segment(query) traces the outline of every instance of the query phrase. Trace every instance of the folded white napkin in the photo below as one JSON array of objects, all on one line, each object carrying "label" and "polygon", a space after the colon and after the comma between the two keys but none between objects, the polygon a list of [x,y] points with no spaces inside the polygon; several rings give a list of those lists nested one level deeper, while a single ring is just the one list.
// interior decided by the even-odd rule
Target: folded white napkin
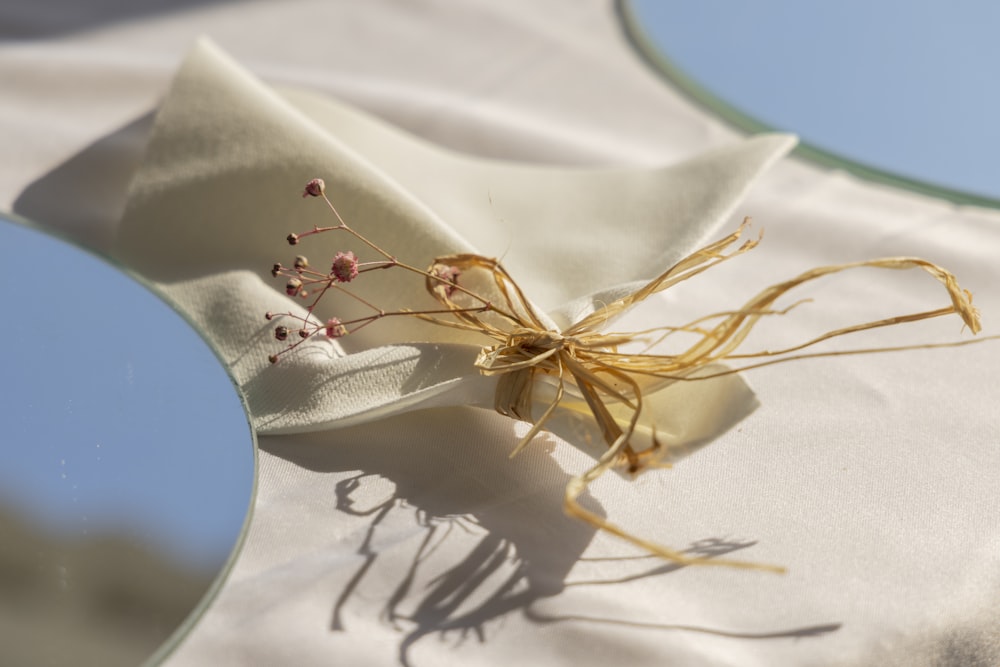
[{"label": "folded white napkin", "polygon": [[[114,254],[160,286],[181,311],[215,344],[245,394],[253,423],[260,433],[307,431],[354,424],[416,408],[452,405],[492,406],[497,378],[480,374],[472,365],[483,338],[407,318],[379,322],[338,341],[311,341],[273,366],[267,356],[281,349],[264,312],[306,311],[283,293],[284,282],[270,277],[270,266],[303,251],[322,264],[338,250],[359,249],[344,235],[321,234],[291,250],[283,240],[288,233],[336,223],[322,202],[298,197],[303,185],[314,176],[325,179],[328,194],[349,224],[407,263],[425,267],[437,256],[461,251],[500,256],[527,296],[561,328],[641,285],[690,252],[726,223],[757,175],[792,148],[795,138],[781,134],[756,137],[676,165],[659,169],[571,169],[490,161],[465,156],[430,145],[343,105],[299,91],[274,91],[245,72],[207,41],[200,42],[187,59],[158,114],[144,161],[133,183]],[[728,428],[756,405],[751,393],[737,377],[673,386],[652,396],[653,409],[671,420],[657,423],[671,442],[692,445]],[[388,311],[430,302],[421,280],[384,270],[352,283],[352,290]],[[578,419],[554,419],[550,427],[580,443],[600,440],[598,432],[580,437]],[[324,301],[315,314],[322,320],[334,314],[334,304]]]}]

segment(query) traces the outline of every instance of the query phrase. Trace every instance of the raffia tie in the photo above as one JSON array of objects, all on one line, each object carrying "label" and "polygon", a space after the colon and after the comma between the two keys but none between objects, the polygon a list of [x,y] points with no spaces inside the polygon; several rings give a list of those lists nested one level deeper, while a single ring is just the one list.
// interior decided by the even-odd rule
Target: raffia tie
[{"label": "raffia tie", "polygon": [[[534,424],[512,453],[516,454],[534,438],[561,403],[567,383],[584,399],[609,448],[594,466],[568,483],[563,503],[567,513],[659,556],[681,564],[700,564],[782,571],[780,567],[732,560],[697,558],[638,537],[582,507],[577,500],[589,484],[608,469],[624,466],[634,474],[659,462],[654,451],[636,451],[630,443],[643,403],[643,389],[660,381],[699,380],[796,359],[963,345],[973,340],[923,345],[858,349],[845,351],[801,352],[807,348],[838,336],[956,313],[974,334],[980,331],[979,313],[973,308],[971,294],[961,288],[952,273],[921,258],[896,257],[819,267],[765,289],[737,309],[711,314],[680,326],[665,326],[638,333],[605,333],[600,330],[617,316],[651,296],[757,246],[759,238],[745,241],[735,249],[728,249],[738,241],[749,221],[745,221],[734,233],[691,254],[630,295],[610,303],[561,332],[550,331],[517,284],[497,260],[473,254],[454,255],[438,258],[427,274],[427,291],[452,312],[454,320],[426,317],[438,324],[479,332],[495,342],[481,351],[476,363],[482,373],[499,375],[494,403],[497,413]],[[792,347],[746,353],[737,351],[751,330],[763,318],[786,315],[802,302],[778,309],[775,302],[798,285],[829,275],[860,267],[887,269],[921,269],[944,286],[951,304],[932,310],[892,317],[836,329]],[[651,338],[662,340],[681,332],[695,335],[696,341],[678,354],[640,354],[619,352],[620,345]],[[454,283],[442,284],[439,267],[457,268],[463,277],[485,270],[495,300]],[[532,391],[540,373],[554,379],[556,396],[539,417],[533,418]],[[712,364],[742,362],[742,366],[695,376],[693,372]],[[626,418],[612,416],[610,405],[625,406]],[[470,303],[489,306],[478,311],[469,308]]]}]

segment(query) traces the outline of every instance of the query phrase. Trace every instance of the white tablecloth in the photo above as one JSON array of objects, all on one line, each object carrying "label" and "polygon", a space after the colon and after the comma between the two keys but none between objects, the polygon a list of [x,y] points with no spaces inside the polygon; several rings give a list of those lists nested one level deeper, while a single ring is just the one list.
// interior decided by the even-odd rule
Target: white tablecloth
[{"label": "white tablecloth", "polygon": [[[168,659],[168,664],[440,664],[823,665],[989,664],[1000,660],[998,613],[1000,523],[995,488],[1000,469],[996,382],[1000,358],[994,343],[979,346],[811,361],[762,369],[747,376],[762,406],[735,429],[673,468],[632,481],[607,477],[592,488],[590,501],[636,532],[676,546],[784,565],[786,576],[714,568],[676,568],[633,556],[634,552],[563,517],[560,498],[567,476],[588,466],[588,456],[555,437],[545,437],[511,462],[506,457],[520,429],[498,415],[467,409],[425,411],[340,431],[261,438],[258,498],[246,543],[219,595]],[[152,112],[197,35],[208,34],[238,62],[267,81],[327,93],[431,141],[475,155],[544,164],[587,166],[654,166],[675,163],[737,140],[739,136],[673,91],[632,53],[609,2],[283,2],[226,2],[116,10],[72,2],[15,2],[0,7],[0,132],[5,155],[0,167],[0,204],[109,252],[116,247],[128,180],[140,163]],[[887,255],[921,255],[951,268],[976,296],[988,333],[997,333],[1000,215],[872,185],[788,159],[769,170],[732,217],[753,216],[767,237],[761,248],[693,285],[644,305],[632,322],[685,321],[744,287],[751,292],[816,265]],[[774,330],[770,345],[847,323],[940,303],[940,295],[924,276],[861,272],[804,293],[827,305]],[[947,319],[869,336],[872,345],[960,339],[958,320]]]}]

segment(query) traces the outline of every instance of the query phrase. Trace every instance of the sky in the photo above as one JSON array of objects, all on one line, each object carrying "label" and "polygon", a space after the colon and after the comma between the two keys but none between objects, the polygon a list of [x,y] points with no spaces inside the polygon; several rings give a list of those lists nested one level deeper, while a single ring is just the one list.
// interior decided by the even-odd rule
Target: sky
[{"label": "sky", "polygon": [[948,3],[919,0],[841,0],[821,3],[786,0],[724,1],[630,0],[630,5],[653,41],[675,67],[728,103],[772,127],[796,133],[808,143],[895,174],[1000,200],[1000,92],[996,83],[1000,56],[1000,41],[996,36],[1000,20],[1000,3],[983,0],[956,0]]}]

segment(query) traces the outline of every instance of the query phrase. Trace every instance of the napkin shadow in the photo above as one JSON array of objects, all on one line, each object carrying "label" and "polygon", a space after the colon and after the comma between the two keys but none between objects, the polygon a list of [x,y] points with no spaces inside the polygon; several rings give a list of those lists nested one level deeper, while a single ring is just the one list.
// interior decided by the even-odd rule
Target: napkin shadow
[{"label": "napkin shadow", "polygon": [[[486,640],[487,624],[515,611],[540,624],[573,619],[548,617],[532,612],[531,606],[542,599],[557,596],[569,586],[613,584],[673,572],[682,567],[649,558],[622,568],[628,574],[617,580],[566,583],[569,575],[594,537],[594,528],[566,516],[562,510],[564,488],[570,477],[551,456],[556,440],[544,433],[514,460],[508,457],[513,427],[509,420],[481,409],[425,410],[357,428],[260,441],[261,449],[309,470],[340,475],[333,491],[335,511],[367,519],[367,527],[356,548],[363,561],[332,602],[330,631],[347,630],[347,611],[368,582],[379,581],[379,593],[386,600],[381,617],[402,633],[398,654],[401,665],[410,665],[410,649],[424,637],[435,634]],[[711,538],[693,543],[686,551],[711,559],[751,546],[755,543]],[[400,520],[420,526],[420,536],[408,541],[406,566],[399,566]],[[814,635],[805,629],[762,634],[757,638]],[[604,509],[586,492],[580,501],[603,517]],[[373,500],[372,487],[387,488],[386,480],[395,488]],[[694,627],[685,629],[726,636],[726,632]],[[394,567],[379,562],[381,558],[398,564]]]},{"label": "napkin shadow", "polygon": [[[330,627],[333,631],[345,630],[345,611],[368,577],[391,577],[393,589],[382,612],[386,621],[405,632],[400,648],[400,663],[407,665],[409,648],[427,634],[456,632],[483,637],[483,625],[541,598],[561,593],[568,573],[594,536],[594,529],[562,514],[562,494],[569,477],[550,455],[555,440],[544,434],[512,461],[508,456],[512,425],[508,419],[474,408],[423,410],[359,427],[259,442],[262,449],[302,467],[321,473],[351,473],[335,483],[335,511],[368,518],[367,530],[357,549],[364,561],[332,603]],[[407,512],[423,531],[411,546],[407,567],[386,573],[378,568],[380,528],[397,521]],[[384,485],[387,479],[395,489],[374,502],[370,488]],[[591,498],[585,497],[589,507],[601,511]],[[433,581],[425,581],[428,570],[435,570]]]},{"label": "napkin shadow", "polygon": [[110,251],[114,238],[113,228],[108,225],[108,220],[119,220],[124,210],[129,184],[140,163],[153,123],[154,113],[150,112],[139,117],[92,143],[28,185],[13,202],[12,207],[15,213],[58,232],[79,243],[106,254]]}]

